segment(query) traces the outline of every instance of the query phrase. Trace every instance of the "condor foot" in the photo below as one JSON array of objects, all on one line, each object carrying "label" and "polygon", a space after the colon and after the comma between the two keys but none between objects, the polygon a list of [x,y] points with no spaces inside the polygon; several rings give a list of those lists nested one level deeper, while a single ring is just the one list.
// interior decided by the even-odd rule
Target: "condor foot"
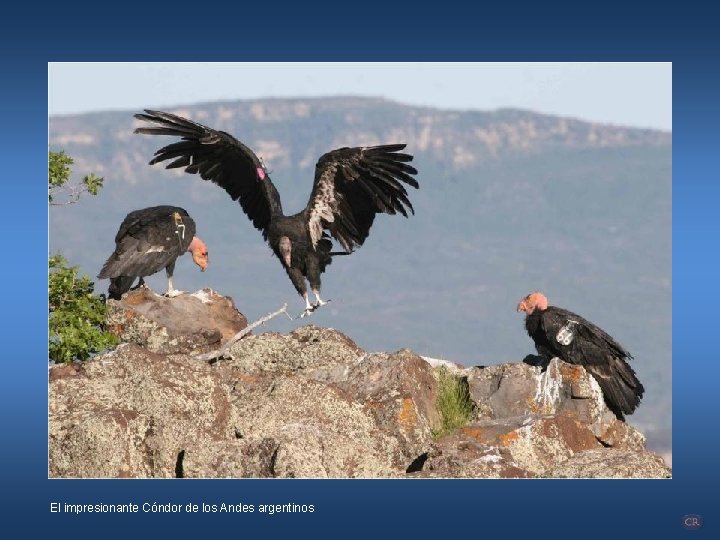
[{"label": "condor foot", "polygon": [[163,296],[170,298],[173,298],[180,295],[184,294],[184,291],[173,289],[171,289],[166,292]]},{"label": "condor foot", "polygon": [[311,305],[310,307],[305,309],[297,318],[303,318],[309,316],[318,309],[323,306],[329,303],[330,303],[330,299],[325,301],[319,301]]}]

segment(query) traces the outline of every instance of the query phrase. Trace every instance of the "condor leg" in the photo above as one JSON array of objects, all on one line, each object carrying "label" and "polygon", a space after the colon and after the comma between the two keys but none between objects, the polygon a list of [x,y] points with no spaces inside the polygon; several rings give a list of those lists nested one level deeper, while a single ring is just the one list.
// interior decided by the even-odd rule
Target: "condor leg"
[{"label": "condor leg", "polygon": [[166,271],[168,282],[168,290],[164,295],[171,298],[180,295],[184,291],[176,290],[173,285],[173,276],[175,263],[174,261],[166,267]]},{"label": "condor leg", "polygon": [[313,310],[315,310],[329,302],[330,301],[323,301],[320,296],[321,282],[321,274],[319,261],[314,258],[308,257],[307,270],[308,278],[312,291],[316,298],[316,302],[312,306]]},{"label": "condor leg", "polygon": [[144,281],[144,277],[141,276],[139,279],[138,284],[133,287],[129,290],[134,290],[132,291],[142,288],[148,288]]},{"label": "condor leg", "polygon": [[290,267],[291,268],[286,267],[286,271],[299,295],[305,300],[305,310],[300,316],[301,318],[310,314],[313,310],[313,308],[309,301],[305,279],[302,273],[298,269]]}]

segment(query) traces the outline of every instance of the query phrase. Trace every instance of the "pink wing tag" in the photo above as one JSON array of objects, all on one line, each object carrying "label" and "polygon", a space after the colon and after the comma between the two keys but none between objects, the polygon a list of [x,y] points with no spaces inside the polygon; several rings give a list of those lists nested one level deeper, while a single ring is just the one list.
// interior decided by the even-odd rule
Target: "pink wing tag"
[{"label": "pink wing tag", "polygon": [[266,174],[263,168],[261,167],[259,167],[256,169],[258,177],[260,180],[264,180],[266,176]]}]

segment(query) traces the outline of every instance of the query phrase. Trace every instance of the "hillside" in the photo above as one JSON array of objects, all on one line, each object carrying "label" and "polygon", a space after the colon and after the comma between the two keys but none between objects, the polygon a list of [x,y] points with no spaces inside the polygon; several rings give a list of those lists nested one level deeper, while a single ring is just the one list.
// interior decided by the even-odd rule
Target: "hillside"
[{"label": "hillside", "polygon": [[[298,211],[307,201],[316,159],[327,150],[344,145],[363,145],[402,141],[414,155],[421,189],[410,194],[417,215],[408,218],[380,216],[364,247],[350,257],[336,259],[323,278],[323,292],[333,303],[314,314],[311,323],[346,331],[364,350],[377,351],[409,347],[422,355],[445,358],[467,366],[496,364],[521,358],[534,350],[514,306],[529,290],[542,289],[553,303],[576,311],[605,328],[635,355],[634,365],[648,392],[638,412],[629,419],[648,436],[648,446],[661,453],[670,451],[671,409],[671,134],[604,125],[516,110],[480,111],[450,111],[406,106],[378,99],[340,98],[332,99],[263,100],[190,105],[174,111],[235,135],[262,155],[281,194],[286,212]],[[198,234],[209,244],[211,266],[205,274],[198,273],[189,260],[178,261],[175,285],[188,291],[208,286],[232,296],[251,320],[288,301],[299,313],[301,303],[285,274],[240,209],[222,190],[193,176],[146,165],[155,150],[171,140],[132,135],[134,110],[50,118],[49,127],[50,148],[66,151],[76,159],[75,174],[94,172],[105,177],[106,185],[100,195],[71,206],[50,209],[50,250],[60,250],[84,271],[94,276],[112,250],[117,226],[128,211],[156,204],[183,205],[198,222]],[[270,329],[288,333],[298,323],[276,319]],[[164,291],[164,275],[147,280],[155,290]]]}]

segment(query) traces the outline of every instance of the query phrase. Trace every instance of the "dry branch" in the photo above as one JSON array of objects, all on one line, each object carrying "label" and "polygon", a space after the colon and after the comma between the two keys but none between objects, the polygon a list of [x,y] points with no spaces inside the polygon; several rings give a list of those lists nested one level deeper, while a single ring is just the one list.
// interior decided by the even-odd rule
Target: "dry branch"
[{"label": "dry branch", "polygon": [[288,303],[285,303],[279,310],[269,313],[246,327],[236,334],[222,347],[218,350],[196,356],[199,360],[211,362],[227,355],[227,352],[232,345],[249,333],[256,327],[261,325],[284,312],[288,317],[292,319],[287,312]]}]

